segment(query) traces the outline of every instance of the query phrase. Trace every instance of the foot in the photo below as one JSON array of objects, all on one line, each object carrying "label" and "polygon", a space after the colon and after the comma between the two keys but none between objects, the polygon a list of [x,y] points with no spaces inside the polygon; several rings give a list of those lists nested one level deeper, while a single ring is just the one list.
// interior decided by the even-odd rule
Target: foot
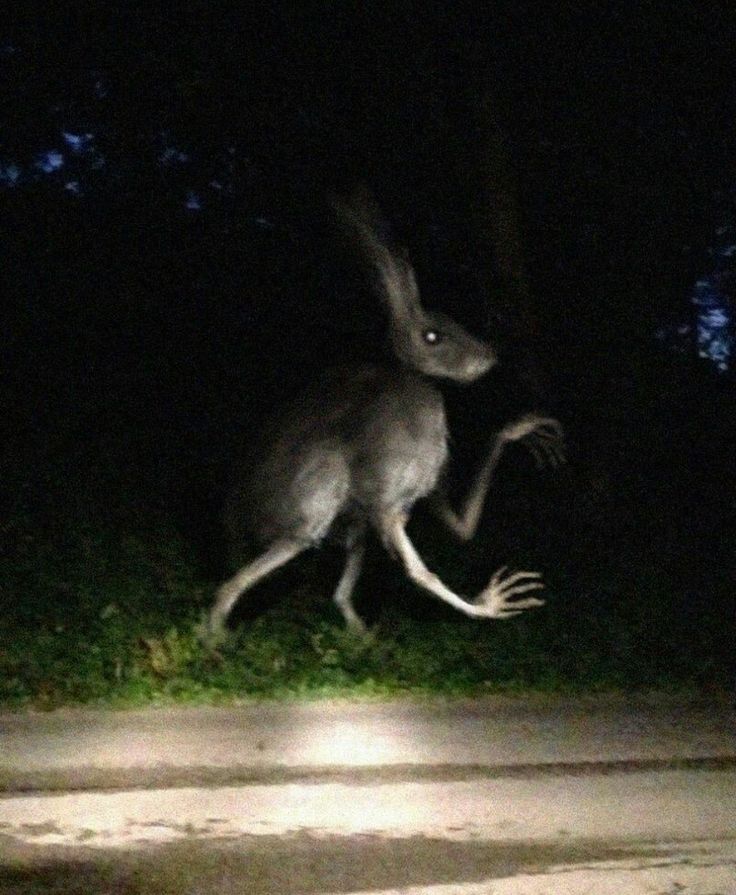
[{"label": "foot", "polygon": [[368,629],[366,625],[358,615],[354,614],[346,617],[346,629],[351,635],[361,639],[366,638],[368,634]]},{"label": "foot", "polygon": [[229,633],[225,624],[225,620],[219,617],[213,610],[209,613],[203,612],[199,621],[194,628],[197,638],[202,645],[209,649],[215,649],[220,646],[227,640]]},{"label": "foot", "polygon": [[515,616],[528,609],[544,605],[545,601],[532,597],[511,601],[517,595],[544,588],[540,573],[521,571],[506,575],[507,568],[503,567],[494,574],[486,587],[474,601],[474,605],[481,610],[479,616],[496,619],[506,619]]},{"label": "foot", "polygon": [[359,654],[373,646],[377,641],[378,626],[374,625],[370,628],[359,619],[360,625],[347,624],[342,631],[344,644],[349,650],[355,654]]}]

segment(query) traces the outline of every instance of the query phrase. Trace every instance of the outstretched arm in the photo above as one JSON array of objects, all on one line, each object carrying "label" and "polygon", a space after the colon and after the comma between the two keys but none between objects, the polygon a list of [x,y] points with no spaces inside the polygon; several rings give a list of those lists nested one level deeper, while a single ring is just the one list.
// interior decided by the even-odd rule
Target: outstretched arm
[{"label": "outstretched arm", "polygon": [[556,466],[564,461],[563,431],[559,422],[552,418],[529,414],[508,425],[496,436],[486,459],[476,476],[459,512],[454,511],[445,495],[437,495],[432,502],[432,508],[436,514],[459,539],[470,540],[476,533],[493,475],[504,450],[510,442],[521,441],[529,449],[540,467],[546,463]]},{"label": "outstretched arm", "polygon": [[544,605],[544,601],[534,596],[519,597],[524,594],[544,588],[539,573],[524,571],[507,574],[505,567],[497,571],[486,586],[475,599],[471,601],[455,593],[435,574],[428,570],[405,531],[407,516],[401,513],[389,513],[380,519],[380,531],[385,544],[401,561],[409,578],[422,588],[449,605],[473,618],[508,619],[526,610]]}]

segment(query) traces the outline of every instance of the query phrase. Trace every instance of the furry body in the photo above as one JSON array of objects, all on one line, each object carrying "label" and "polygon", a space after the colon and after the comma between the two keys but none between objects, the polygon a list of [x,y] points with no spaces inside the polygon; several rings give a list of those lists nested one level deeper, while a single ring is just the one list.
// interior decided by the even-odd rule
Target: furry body
[{"label": "furry body", "polygon": [[325,538],[334,526],[343,533],[372,523],[378,527],[380,518],[395,511],[408,514],[416,501],[432,493],[447,459],[447,426],[443,398],[438,389],[418,373],[376,364],[334,369],[288,405],[268,425],[243,462],[226,508],[226,525],[235,544],[249,533],[265,545],[287,536],[313,545]]}]

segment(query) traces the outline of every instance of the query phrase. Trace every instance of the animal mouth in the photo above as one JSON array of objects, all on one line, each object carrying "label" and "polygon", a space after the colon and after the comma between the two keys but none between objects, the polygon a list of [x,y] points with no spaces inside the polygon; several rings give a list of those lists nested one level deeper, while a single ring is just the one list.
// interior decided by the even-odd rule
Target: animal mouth
[{"label": "animal mouth", "polygon": [[468,362],[465,369],[465,380],[470,381],[475,380],[483,375],[487,372],[495,365],[496,361],[494,357],[487,357],[474,359]]}]

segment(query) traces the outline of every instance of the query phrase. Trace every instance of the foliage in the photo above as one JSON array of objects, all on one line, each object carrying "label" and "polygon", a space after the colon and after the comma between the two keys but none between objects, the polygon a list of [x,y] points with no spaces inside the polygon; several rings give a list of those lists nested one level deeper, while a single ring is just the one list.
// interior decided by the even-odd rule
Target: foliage
[{"label": "foliage", "polygon": [[[156,498],[151,481],[131,483],[113,456],[93,473],[71,466],[67,455],[61,468],[45,460],[46,504],[37,509],[27,487],[4,522],[0,630],[0,702],[9,707],[33,706],[44,708],[73,703],[128,705],[169,701],[214,701],[242,699],[437,693],[468,694],[512,689],[579,690],[725,686],[731,671],[733,653],[726,617],[733,612],[732,595],[722,585],[719,553],[698,556],[697,529],[677,533],[677,510],[670,492],[659,495],[650,475],[648,504],[643,505],[636,485],[621,479],[619,495],[582,467],[553,481],[524,467],[520,457],[506,468],[496,496],[497,509],[476,543],[456,548],[420,514],[412,531],[428,562],[465,593],[473,593],[503,557],[510,556],[524,568],[543,567],[549,584],[547,607],[508,622],[481,624],[432,602],[409,586],[377,547],[360,586],[360,608],[372,624],[372,635],[363,641],[348,634],[328,597],[338,570],[338,558],[322,550],[261,586],[237,617],[226,644],[217,649],[204,648],[196,636],[216,582],[199,568],[191,541],[182,535],[171,509]],[[661,524],[665,506],[673,524]]]},{"label": "foliage", "polygon": [[[692,284],[706,273],[713,230],[726,225],[719,207],[733,209],[734,93],[730,65],[734,27],[709,13],[637,16],[615,12],[541,30],[521,6],[498,27],[490,4],[479,27],[477,3],[411,21],[347,7],[327,20],[295,8],[281,16],[267,3],[254,19],[181,7],[175,31],[154,4],[128,10],[115,4],[83,28],[78,16],[21,30],[0,49],[3,124],[0,158],[5,230],[0,285],[6,316],[0,438],[0,700],[8,705],[246,698],[324,693],[473,692],[506,687],[582,688],[721,685],[733,671],[733,520],[735,413],[732,374],[717,380],[695,356],[661,355],[651,335],[692,312]],[[375,352],[376,307],[343,269],[324,215],[325,194],[356,178],[375,181],[413,255],[425,297],[492,334],[501,362],[490,383],[449,401],[461,480],[507,400],[529,410],[521,343],[532,339],[551,373],[548,410],[560,414],[570,435],[571,469],[557,478],[537,474],[518,457],[508,459],[480,538],[460,550],[419,517],[413,531],[432,565],[464,593],[473,593],[505,561],[543,570],[550,586],[548,607],[505,624],[477,624],[420,596],[381,558],[361,581],[363,606],[377,628],[374,639],[361,643],[345,635],[328,597],[337,570],[327,553],[303,560],[250,597],[221,651],[204,650],[195,635],[221,570],[217,524],[225,466],[268,408],[329,359]],[[537,320],[536,333],[523,320],[483,226],[490,168],[486,127],[497,118],[513,149]],[[667,49],[682,40],[692,59],[708,58],[713,65],[685,65]]]}]

